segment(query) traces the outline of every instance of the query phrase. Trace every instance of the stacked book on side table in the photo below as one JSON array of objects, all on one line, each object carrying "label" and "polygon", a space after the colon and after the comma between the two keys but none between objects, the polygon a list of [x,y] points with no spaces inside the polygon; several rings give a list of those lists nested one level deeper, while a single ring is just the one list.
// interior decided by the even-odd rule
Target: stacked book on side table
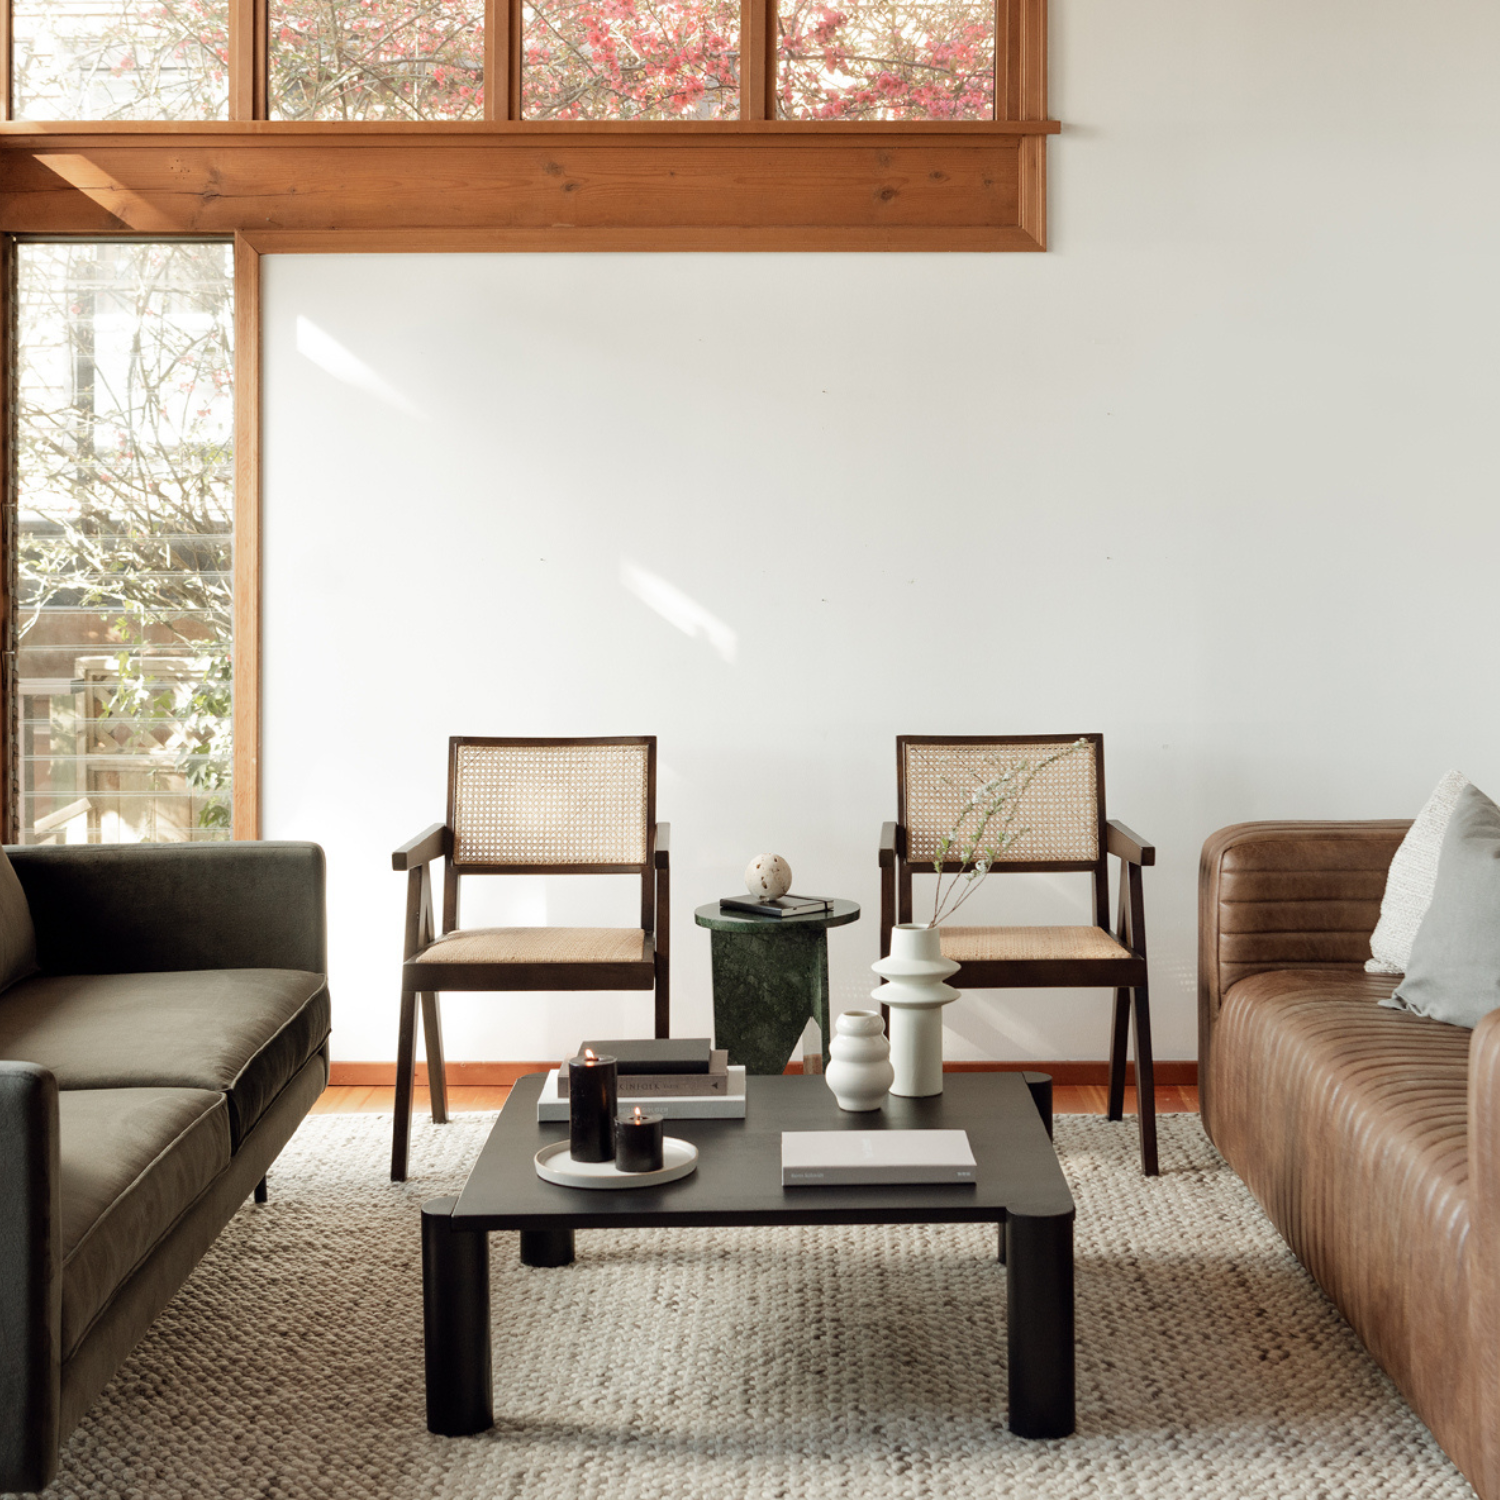
[{"label": "stacked book on side table", "polygon": [[803,916],[826,916],[832,913],[832,902],[828,899],[788,894],[776,897],[758,898],[751,896],[722,897],[720,901],[720,911],[734,915],[753,915],[776,919]]},{"label": "stacked book on side table", "polygon": [[[618,1106],[621,1117],[629,1117],[636,1108],[669,1119],[744,1118],[746,1114],[745,1067],[727,1064],[727,1051],[714,1049],[709,1039],[674,1039],[590,1040],[579,1045],[578,1056],[587,1048],[597,1055],[616,1057],[618,1073]],[[566,1068],[551,1071],[538,1098],[538,1122],[561,1122],[569,1120],[568,1082]]]}]

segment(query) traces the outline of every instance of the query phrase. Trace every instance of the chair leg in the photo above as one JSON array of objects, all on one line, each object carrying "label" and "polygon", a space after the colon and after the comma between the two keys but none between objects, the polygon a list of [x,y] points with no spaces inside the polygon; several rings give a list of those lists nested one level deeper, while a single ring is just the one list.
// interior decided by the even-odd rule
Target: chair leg
[{"label": "chair leg", "polygon": [[407,1176],[408,1154],[414,1087],[417,994],[411,991],[403,991],[401,997],[391,1171],[391,1181],[405,1181]]},{"label": "chair leg", "polygon": [[654,1022],[655,1038],[660,1039],[670,1038],[670,987],[669,968],[663,964],[658,966],[655,978],[654,1007]]},{"label": "chair leg", "polygon": [[1123,1118],[1124,1091],[1126,1082],[1128,1034],[1131,1011],[1130,990],[1118,987],[1114,993],[1107,1113],[1108,1120],[1117,1121]]},{"label": "chair leg", "polygon": [[422,992],[420,996],[426,1061],[428,1074],[432,1120],[438,1124],[448,1123],[445,1068],[438,997],[435,992]]},{"label": "chair leg", "polygon": [[1154,1084],[1154,1066],[1150,1028],[1148,987],[1143,983],[1133,991],[1134,1043],[1137,1083],[1137,1110],[1141,1141],[1142,1166],[1144,1175],[1151,1176],[1159,1175]]}]

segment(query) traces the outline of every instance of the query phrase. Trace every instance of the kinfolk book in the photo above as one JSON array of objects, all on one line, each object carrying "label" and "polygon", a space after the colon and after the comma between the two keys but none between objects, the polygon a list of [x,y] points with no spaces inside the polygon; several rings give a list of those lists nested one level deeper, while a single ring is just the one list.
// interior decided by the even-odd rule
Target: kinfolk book
[{"label": "kinfolk book", "polygon": [[783,1131],[782,1135],[782,1186],[854,1186],[895,1184],[962,1184],[975,1182],[976,1162],[964,1130]]}]

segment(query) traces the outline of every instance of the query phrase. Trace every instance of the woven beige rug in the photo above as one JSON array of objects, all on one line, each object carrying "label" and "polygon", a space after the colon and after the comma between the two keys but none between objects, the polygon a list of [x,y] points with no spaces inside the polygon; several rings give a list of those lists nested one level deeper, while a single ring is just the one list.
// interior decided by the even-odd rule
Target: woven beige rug
[{"label": "woven beige rug", "polygon": [[1189,1115],[1162,1119],[1162,1179],[1138,1175],[1134,1123],[1061,1117],[1058,1138],[1078,1202],[1078,1435],[1065,1441],[1024,1442],[1004,1428],[1004,1286],[991,1231],[977,1227],[581,1232],[578,1263],[560,1271],[522,1269],[512,1235],[493,1236],[497,1430],[479,1439],[445,1440],[424,1431],[417,1205],[459,1185],[489,1126],[483,1115],[416,1129],[410,1184],[388,1184],[389,1115],[310,1118],[270,1176],[271,1204],[243,1209],[71,1439],[53,1495],[151,1497],[523,1497],[527,1500],[768,1500],[772,1497],[1204,1497],[1460,1497],[1473,1493],[1294,1259]]}]

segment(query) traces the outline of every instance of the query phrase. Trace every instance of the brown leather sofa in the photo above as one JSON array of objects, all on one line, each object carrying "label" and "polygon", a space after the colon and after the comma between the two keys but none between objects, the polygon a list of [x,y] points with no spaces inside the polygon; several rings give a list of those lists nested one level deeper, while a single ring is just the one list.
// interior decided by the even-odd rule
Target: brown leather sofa
[{"label": "brown leather sofa", "polygon": [[1214,834],[1204,847],[1200,870],[1199,1052],[1202,1118],[1213,1143],[1251,1190],[1283,1236],[1484,1500],[1500,1500],[1500,1218],[1500,1010],[1473,1031],[1377,1006],[1396,981],[1363,972],[1390,862],[1408,822],[1286,822],[1236,825]]}]

